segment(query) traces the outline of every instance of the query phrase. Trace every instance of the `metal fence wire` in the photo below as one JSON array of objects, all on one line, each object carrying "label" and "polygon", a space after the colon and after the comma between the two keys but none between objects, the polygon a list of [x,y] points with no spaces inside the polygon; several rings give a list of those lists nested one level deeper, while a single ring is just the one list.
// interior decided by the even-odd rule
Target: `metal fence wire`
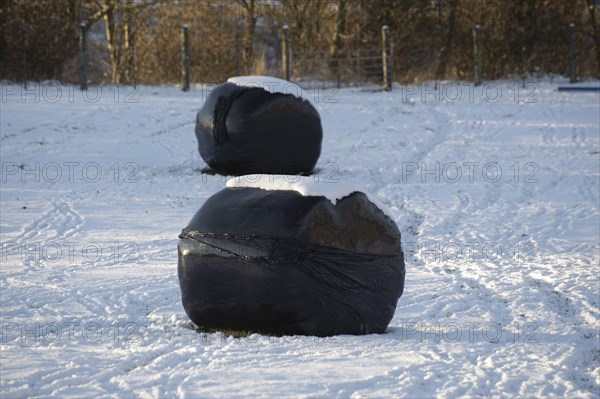
[{"label": "metal fence wire", "polygon": [[384,60],[382,49],[356,49],[339,51],[332,57],[329,51],[318,51],[302,52],[290,51],[290,78],[296,82],[311,81],[334,81],[338,87],[345,85],[361,85],[366,83],[383,84],[384,80]]},{"label": "metal fence wire", "polygon": [[329,51],[293,51],[290,46],[289,37],[289,27],[285,24],[282,31],[282,66],[283,74],[286,80],[292,80],[300,84],[304,82],[334,81],[339,89],[342,84],[349,85],[362,85],[366,83],[382,84],[384,90],[391,90],[392,86],[393,56],[393,46],[390,40],[389,29],[387,25],[382,26],[382,47],[367,49],[353,49]]},{"label": "metal fence wire", "polygon": [[[361,85],[367,83],[383,85],[384,81],[383,63],[384,59],[381,48],[377,49],[365,49],[340,51],[333,58],[328,51],[290,51],[290,78],[296,82],[325,81],[335,82],[337,87],[344,86]],[[390,61],[394,57],[389,55]]]}]

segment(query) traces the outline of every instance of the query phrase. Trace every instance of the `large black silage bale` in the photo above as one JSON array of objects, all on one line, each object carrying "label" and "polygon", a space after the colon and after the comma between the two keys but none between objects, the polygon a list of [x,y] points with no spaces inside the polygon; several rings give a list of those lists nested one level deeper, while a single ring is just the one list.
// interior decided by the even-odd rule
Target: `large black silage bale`
[{"label": "large black silage bale", "polygon": [[391,320],[404,287],[405,267],[399,231],[394,222],[362,193],[356,191],[334,203],[322,196],[304,196],[294,191],[270,191],[258,188],[226,188],[207,200],[180,235],[178,273],[184,309],[192,321],[202,329],[235,330],[280,335],[317,335],[383,333]]}]

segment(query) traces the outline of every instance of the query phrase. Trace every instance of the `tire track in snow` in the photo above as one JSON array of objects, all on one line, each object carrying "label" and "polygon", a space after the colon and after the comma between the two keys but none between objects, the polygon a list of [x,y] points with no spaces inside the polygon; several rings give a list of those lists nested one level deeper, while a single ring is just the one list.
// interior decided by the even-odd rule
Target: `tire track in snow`
[{"label": "tire track in snow", "polygon": [[[423,128],[431,134],[431,138],[425,143],[423,143],[418,146],[419,150],[414,155],[409,155],[406,159],[412,160],[415,164],[420,165],[426,160],[427,156],[435,150],[438,146],[444,142],[446,138],[442,131],[441,126],[447,126],[448,124],[447,118],[443,117],[440,111],[434,108],[428,108],[428,111],[434,113],[433,118],[435,124],[434,128],[428,127]],[[420,228],[425,218],[425,216],[414,209],[407,200],[406,195],[403,201],[402,208],[407,215],[409,222],[406,232],[417,241],[420,233]]]},{"label": "tire track in snow", "polygon": [[49,123],[45,123],[24,129],[18,132],[10,133],[5,134],[0,137],[0,142],[4,141],[11,138],[17,137],[23,137],[23,135],[36,130],[41,130],[53,125],[53,121]]},{"label": "tire track in snow", "polygon": [[600,177],[596,176],[589,176],[587,175],[583,177],[583,182],[578,188],[578,192],[582,198],[589,204],[594,206],[598,206],[600,202],[600,190],[599,183]]},{"label": "tire track in snow", "polygon": [[3,286],[12,287],[10,291],[5,290],[2,294],[11,296],[11,302],[20,305],[11,309],[3,308],[3,317],[7,317],[15,311],[19,314],[18,309],[24,306],[27,311],[35,313],[53,303],[58,303],[69,299],[70,288],[66,288],[62,285],[73,271],[73,267],[63,267],[68,265],[69,254],[65,254],[65,250],[80,233],[85,225],[85,220],[69,202],[55,200],[51,202],[50,209],[45,212],[23,228],[20,233],[8,244],[17,249],[17,253],[14,257],[10,256],[11,262],[15,259],[23,267],[15,272],[2,273],[0,280]]},{"label": "tire track in snow", "polygon": [[23,228],[13,241],[17,244],[21,245],[25,245],[41,240],[40,242],[47,242],[71,239],[81,232],[84,225],[84,219],[75,209],[71,203],[62,201],[52,201],[50,209]]},{"label": "tire track in snow", "polygon": [[[501,190],[501,185],[487,185],[486,197],[491,199],[504,198],[508,199],[501,209],[503,215],[497,215],[503,222],[503,229],[495,228],[494,240],[509,243],[519,236],[519,229],[527,228],[528,240],[535,244],[537,240],[564,234],[577,229],[574,225],[587,208],[575,200],[573,206],[556,205],[550,200],[544,200],[546,192],[551,199],[559,188],[567,187],[570,176],[567,172],[574,170],[570,162],[581,156],[589,141],[583,129],[556,122],[570,119],[562,114],[569,112],[569,108],[545,107],[542,111],[544,125],[541,136],[542,150],[555,157],[557,148],[561,149],[564,157],[550,158],[543,169],[546,173],[540,177],[540,183],[536,186],[523,184],[515,197],[510,194],[510,186]],[[566,335],[570,334],[571,324],[580,322],[586,318],[582,312],[590,310],[585,301],[576,289],[565,292],[561,287],[577,287],[576,281],[564,281],[564,268],[568,268],[568,262],[559,257],[535,258],[524,262],[519,259],[499,259],[491,264],[493,273],[486,273],[482,268],[475,281],[491,289],[496,297],[506,301],[506,312],[500,321],[506,324],[528,320],[543,331],[546,320],[563,320],[562,331],[558,334],[540,334],[541,344],[555,345]],[[587,201],[591,202],[597,199],[590,187],[597,189],[596,178],[585,176],[582,184],[577,186],[577,192]],[[580,338],[580,344],[571,357],[575,358],[592,357],[588,338]],[[524,204],[537,208],[536,214],[524,213],[532,219],[523,219],[523,213],[512,211],[521,209]],[[592,385],[576,381],[581,388],[589,390]],[[555,250],[550,252],[569,256],[565,251]],[[581,369],[585,370],[591,364],[583,362]],[[540,204],[532,204],[532,199],[543,200]],[[527,308],[527,315],[523,312],[521,320],[518,313]],[[579,251],[575,247],[569,251]]]},{"label": "tire track in snow", "polygon": [[[83,218],[69,202],[59,201],[53,201],[49,210],[44,213],[22,229],[22,230],[8,245],[17,248],[17,255],[23,267],[22,272],[6,274],[2,278],[20,279],[21,274],[27,275],[33,274],[39,277],[42,270],[57,257],[61,260],[65,246],[72,245],[69,241],[75,238],[82,230],[85,223]],[[51,273],[49,270],[48,281],[63,281],[63,274]],[[57,251],[62,252],[59,256]]]},{"label": "tire track in snow", "polygon": [[[174,140],[168,140],[169,138],[168,134],[173,134],[180,129],[189,127],[195,125],[195,122],[183,122],[168,126],[164,129],[161,129],[150,134],[149,136],[154,144],[159,146],[165,150],[171,159],[176,160],[181,160],[184,154],[180,146],[171,142]],[[167,140],[166,139],[167,143],[165,143],[165,136]]]},{"label": "tire track in snow", "polygon": [[[598,324],[589,323],[583,315],[583,311],[588,311],[594,315],[597,321],[600,309],[589,304],[582,298],[578,298],[575,292],[573,296],[557,288],[555,281],[544,276],[532,277],[528,278],[528,284],[544,296],[546,300],[540,301],[541,310],[552,314],[546,319],[555,321],[555,325],[546,328],[558,329],[563,334],[576,335],[577,345],[574,346],[573,351],[564,363],[569,363],[573,369],[573,382],[582,389],[589,390],[594,390],[594,382],[584,376],[578,378],[575,373],[575,369],[587,370],[596,367],[600,359],[600,348],[597,341]],[[584,305],[583,307],[575,305],[573,298],[577,298],[578,302]],[[551,342],[559,338],[548,337],[547,341]],[[556,324],[556,320],[560,321],[560,324]]]},{"label": "tire track in snow", "polygon": [[24,228],[22,233],[17,236],[17,241],[33,239],[41,235],[45,232],[49,232],[53,234],[47,237],[49,239],[67,239],[76,235],[83,228],[83,218],[73,207],[69,202],[59,201],[53,201],[51,204],[51,209]]},{"label": "tire track in snow", "polygon": [[[448,285],[462,288],[452,290],[450,296],[441,298],[435,308],[435,316],[443,319],[452,316],[482,319],[488,317],[494,322],[507,323],[512,319],[510,310],[497,285],[499,265],[497,263],[464,257],[445,259],[441,251],[435,262],[428,262],[424,259],[425,267],[430,273],[450,279]],[[499,184],[487,184],[481,197],[473,198],[468,188],[464,191],[461,184],[455,185],[446,185],[452,205],[448,207],[448,211],[430,218],[435,227],[434,231],[457,239],[461,247],[471,241],[480,241],[486,237],[471,236],[471,231],[464,231],[471,221],[479,219],[482,204],[494,204],[502,194]],[[482,118],[475,118],[466,125],[467,129],[460,129],[452,120],[453,116],[444,117],[444,109],[432,110],[438,126],[444,126],[447,132],[423,154],[423,160],[427,160],[429,153],[434,154],[439,147],[442,159],[446,162],[460,160],[460,155],[455,159],[448,160],[447,157],[457,154],[452,152],[456,147],[451,144],[445,147],[444,143],[448,143],[464,141],[471,145],[479,145],[479,141],[488,142],[501,134],[507,127],[502,123],[492,123],[500,120],[505,111],[500,107],[490,107],[488,111],[492,114]],[[507,242],[508,237],[504,234],[493,238]],[[453,245],[453,238],[439,245]]]}]

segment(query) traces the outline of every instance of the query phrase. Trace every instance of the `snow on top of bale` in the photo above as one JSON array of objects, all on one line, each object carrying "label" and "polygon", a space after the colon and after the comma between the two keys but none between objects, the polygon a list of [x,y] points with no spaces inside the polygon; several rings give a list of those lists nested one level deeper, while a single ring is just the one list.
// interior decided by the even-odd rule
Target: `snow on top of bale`
[{"label": "snow on top of bale", "polygon": [[271,93],[277,93],[290,94],[308,101],[312,104],[309,94],[297,85],[289,81],[269,76],[261,76],[258,75],[254,76],[245,76],[231,77],[226,82],[245,87],[259,87]]},{"label": "snow on top of bale", "polygon": [[270,191],[294,191],[304,196],[319,196],[327,198],[331,203],[335,205],[337,201],[355,192],[360,192],[365,194],[368,198],[374,204],[389,217],[393,220],[391,213],[387,206],[382,203],[372,195],[354,186],[339,182],[324,181],[313,176],[283,175],[253,174],[236,177],[228,180],[226,184],[227,188],[255,188]]}]

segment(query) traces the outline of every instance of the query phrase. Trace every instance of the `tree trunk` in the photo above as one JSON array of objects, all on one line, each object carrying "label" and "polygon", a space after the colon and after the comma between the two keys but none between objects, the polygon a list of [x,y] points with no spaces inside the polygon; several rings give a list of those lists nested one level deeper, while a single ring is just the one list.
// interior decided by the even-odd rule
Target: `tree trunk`
[{"label": "tree trunk", "polygon": [[115,10],[115,3],[111,3],[106,5],[109,7],[104,15],[105,27],[107,40],[107,44],[110,60],[112,73],[111,78],[112,83],[116,84],[120,83],[119,50],[116,35],[115,22],[114,18]]},{"label": "tree trunk", "polygon": [[253,58],[253,49],[255,32],[256,20],[255,0],[241,0],[243,5],[246,10],[246,28],[243,40],[243,48],[242,61],[244,69],[244,73],[247,75],[251,73]]},{"label": "tree trunk", "polygon": [[341,37],[345,31],[346,17],[346,8],[347,0],[338,0],[338,7],[336,19],[336,23],[330,48],[329,54],[331,59],[330,64],[330,70],[333,76],[337,76],[339,72],[339,61],[336,59],[340,57],[340,52],[342,45],[342,39]]},{"label": "tree trunk", "polygon": [[447,66],[450,56],[452,53],[452,48],[454,37],[456,33],[456,18],[457,0],[451,0],[450,3],[450,8],[448,32],[447,33],[445,43],[441,51],[440,59],[437,68],[435,77],[436,81],[444,78]]},{"label": "tree trunk", "polygon": [[592,37],[596,48],[597,68],[597,77],[600,78],[600,24],[596,16],[596,8],[593,0],[587,0],[588,11],[590,15],[590,19],[592,26],[593,30]]},{"label": "tree trunk", "polygon": [[124,42],[123,40],[124,51],[123,58],[124,56],[123,69],[123,77],[127,83],[135,82],[134,59],[134,30],[132,29],[131,22],[133,18],[133,8],[134,6],[132,0],[126,0],[123,25],[124,33]]}]

